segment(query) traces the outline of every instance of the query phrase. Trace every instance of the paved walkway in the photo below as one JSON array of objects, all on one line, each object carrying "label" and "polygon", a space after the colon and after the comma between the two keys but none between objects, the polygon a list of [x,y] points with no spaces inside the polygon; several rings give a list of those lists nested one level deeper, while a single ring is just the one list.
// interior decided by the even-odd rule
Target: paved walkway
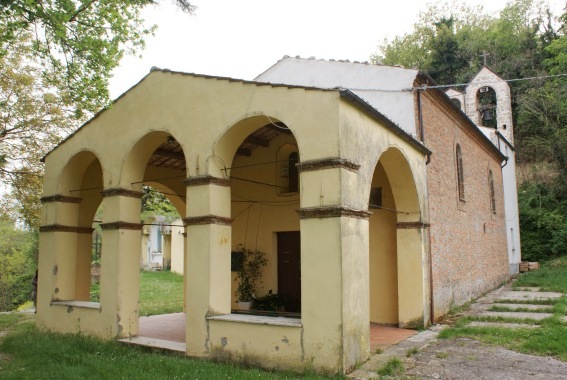
[{"label": "paved walkway", "polygon": [[[164,349],[176,351],[185,352],[185,328],[186,322],[185,313],[176,313],[172,314],[159,315],[139,318],[139,332],[138,336],[129,338],[119,339],[121,342]],[[370,345],[371,353],[385,349],[406,339],[418,333],[416,330],[404,329],[372,323],[370,326]]]},{"label": "paved walkway", "polygon": [[[484,344],[468,339],[462,339],[455,345],[473,352],[466,358],[460,358],[450,350],[459,348],[451,347],[451,340],[438,342],[438,332],[443,329],[444,325],[436,325],[384,350],[381,354],[374,355],[363,365],[348,376],[354,379],[379,379],[378,371],[393,357],[404,361],[408,369],[404,375],[410,378],[453,379],[492,379],[496,378],[515,379],[531,378],[536,379],[567,378],[567,364],[550,358],[534,357],[499,348],[484,348]],[[542,301],[556,301],[563,293],[541,292],[539,288],[525,288],[517,290],[512,290],[512,283],[508,283],[474,302],[466,314],[494,319],[494,321],[472,321],[469,326],[486,326],[510,328],[514,329],[539,328],[538,324],[541,320],[551,317],[551,305],[541,305]],[[429,355],[421,365],[416,365],[415,360],[408,354],[409,350]],[[531,360],[543,363],[548,360],[549,373],[539,369],[534,369]],[[476,361],[471,359],[476,354],[479,358],[482,350],[488,350],[485,360]],[[452,366],[447,363],[456,358],[458,362]],[[503,363],[499,362],[500,357],[506,358]],[[450,359],[444,360],[445,355],[451,355]],[[438,350],[442,350],[444,355],[440,355]],[[567,316],[562,319],[567,322]],[[508,321],[511,317],[513,322]]]}]

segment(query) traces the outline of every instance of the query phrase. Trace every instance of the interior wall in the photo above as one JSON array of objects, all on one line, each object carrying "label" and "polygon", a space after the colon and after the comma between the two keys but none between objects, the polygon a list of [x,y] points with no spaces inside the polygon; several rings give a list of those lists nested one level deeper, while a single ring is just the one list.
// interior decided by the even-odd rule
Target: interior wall
[{"label": "interior wall", "polygon": [[[240,246],[252,250],[259,250],[265,253],[268,260],[267,266],[264,268],[262,281],[259,285],[257,295],[262,297],[270,290],[277,294],[277,253],[275,247],[276,232],[289,231],[299,231],[299,218],[296,211],[299,207],[299,193],[290,193],[279,187],[287,181],[281,178],[281,166],[276,163],[282,152],[288,154],[292,151],[292,147],[297,151],[296,143],[294,137],[290,135],[281,135],[271,140],[269,148],[261,147],[254,149],[250,157],[238,156],[233,162],[230,170],[231,180],[232,212],[232,249],[236,250]],[[236,297],[234,293],[237,285],[234,280],[236,273],[232,272],[232,305],[236,308]],[[240,180],[235,178],[244,179],[264,183],[262,184]]]},{"label": "interior wall", "polygon": [[[375,323],[398,324],[398,287],[396,233],[396,213],[383,209],[369,209],[372,213],[369,219],[369,243],[370,295],[370,321]],[[376,167],[372,182],[372,187],[382,187],[382,206],[392,210],[396,209],[391,187],[383,167],[379,161]]]}]

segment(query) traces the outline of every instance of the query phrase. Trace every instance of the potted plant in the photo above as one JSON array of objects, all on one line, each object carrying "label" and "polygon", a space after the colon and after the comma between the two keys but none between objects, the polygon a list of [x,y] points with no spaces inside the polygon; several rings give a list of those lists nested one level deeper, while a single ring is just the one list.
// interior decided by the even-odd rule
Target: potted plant
[{"label": "potted plant", "polygon": [[257,310],[267,311],[278,312],[284,311],[284,301],[282,297],[277,294],[273,293],[271,288],[266,296],[260,297],[255,298],[253,302],[253,308]]},{"label": "potted plant", "polygon": [[235,294],[239,305],[239,309],[244,310],[249,310],[255,294],[257,284],[261,281],[262,273],[263,268],[267,265],[267,260],[264,253],[258,250],[254,251],[246,249],[242,249],[242,267],[236,276],[237,286]]}]

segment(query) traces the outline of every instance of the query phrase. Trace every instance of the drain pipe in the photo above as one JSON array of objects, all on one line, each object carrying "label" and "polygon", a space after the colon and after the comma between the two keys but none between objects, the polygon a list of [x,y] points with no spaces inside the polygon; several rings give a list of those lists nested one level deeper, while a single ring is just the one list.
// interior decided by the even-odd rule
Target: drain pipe
[{"label": "drain pipe", "polygon": [[[433,276],[431,249],[431,242],[430,223],[428,223],[427,230],[427,251],[429,258],[429,276],[430,298],[430,324],[434,324],[434,292],[433,279],[432,274]],[[417,91],[418,123],[421,143],[424,143],[424,128],[422,107],[421,96],[421,90],[419,87]],[[427,154],[426,166],[430,163],[431,158],[431,154]],[[428,215],[430,214],[428,211]],[[429,209],[429,202],[428,207]]]},{"label": "drain pipe", "polygon": [[[417,96],[418,118],[418,124],[419,130],[420,140],[424,145],[424,135],[423,116],[422,112],[421,95],[421,88],[419,88],[415,91],[417,91]],[[432,154],[427,154],[426,166],[430,163],[431,155]]]}]

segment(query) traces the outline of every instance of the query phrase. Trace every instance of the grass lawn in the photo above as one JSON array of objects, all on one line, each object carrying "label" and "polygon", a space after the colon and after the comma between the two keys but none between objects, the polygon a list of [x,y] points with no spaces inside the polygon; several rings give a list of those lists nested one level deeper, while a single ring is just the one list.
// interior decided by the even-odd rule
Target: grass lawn
[{"label": "grass lawn", "polygon": [[183,312],[183,276],[169,271],[158,271],[154,272],[142,271],[140,281],[139,304],[139,316],[146,316]]},{"label": "grass lawn", "polygon": [[[558,300],[550,303],[550,307],[553,317],[534,323],[541,326],[536,329],[510,329],[491,327],[467,327],[467,323],[472,319],[466,317],[460,318],[451,328],[443,330],[440,334],[440,338],[467,337],[504,347],[520,352],[537,355],[554,357],[567,362],[567,324],[559,319],[567,314],[567,300],[565,296]],[[529,287],[541,287],[542,291],[553,291],[567,293],[567,257],[562,257],[543,264],[541,269],[521,274],[514,284],[514,288]]]},{"label": "grass lawn", "polygon": [[41,332],[37,331],[34,324],[34,315],[20,313],[0,314],[0,379],[149,379],[153,380],[166,379],[326,379],[324,377],[311,374],[303,376],[289,373],[269,372],[258,369],[244,368],[229,364],[215,363],[208,361],[188,358],[182,355],[172,354],[145,348],[123,345],[113,341],[104,341],[80,335],[66,335]]},{"label": "grass lawn", "polygon": [[[95,338],[73,334],[55,334],[37,331],[34,324],[35,316],[23,313],[0,314],[0,379],[149,379],[153,380],[164,379],[323,379],[330,378],[313,374],[301,375],[279,372],[271,372],[229,364],[189,358],[183,355],[135,346],[128,346],[112,341],[103,341]],[[139,303],[141,316],[179,312],[183,311],[183,276],[168,272],[141,272],[140,297]],[[333,377],[338,380],[344,377]]]}]

